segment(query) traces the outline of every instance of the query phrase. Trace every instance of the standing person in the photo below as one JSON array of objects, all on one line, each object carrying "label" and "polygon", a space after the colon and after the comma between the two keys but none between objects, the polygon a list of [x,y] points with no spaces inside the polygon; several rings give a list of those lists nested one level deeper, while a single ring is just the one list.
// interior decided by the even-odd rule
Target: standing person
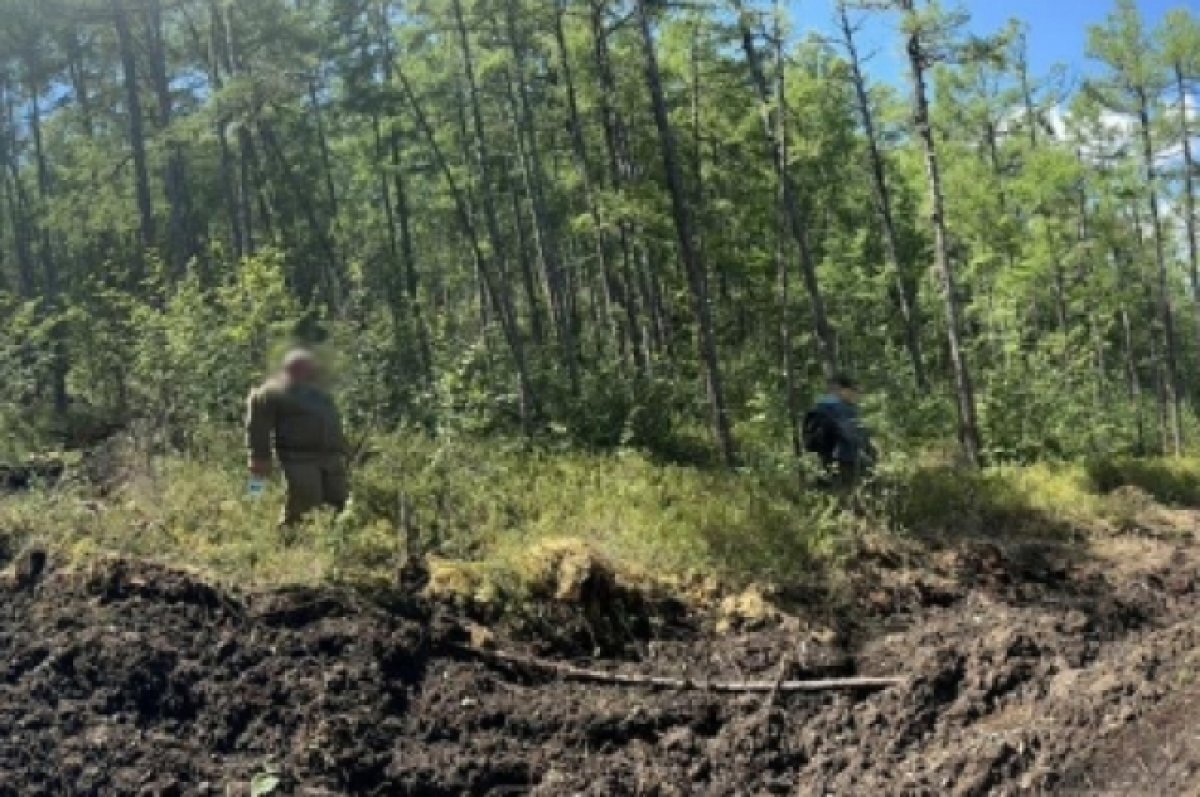
[{"label": "standing person", "polygon": [[860,398],[857,382],[848,375],[840,374],[830,380],[827,393],[819,398],[815,406],[804,418],[804,438],[807,449],[817,454],[825,471],[837,485],[845,487],[854,485],[874,462],[876,453],[867,431],[861,423],[858,403]]},{"label": "standing person", "polygon": [[286,485],[286,498],[282,522],[284,526],[293,525],[314,510],[327,506],[342,510],[350,497],[346,459],[347,447],[339,413],[332,398],[322,386],[320,363],[311,351],[295,348],[285,356],[280,372],[252,391],[249,397],[246,422],[250,474],[261,480],[271,475],[274,459],[278,457]]}]

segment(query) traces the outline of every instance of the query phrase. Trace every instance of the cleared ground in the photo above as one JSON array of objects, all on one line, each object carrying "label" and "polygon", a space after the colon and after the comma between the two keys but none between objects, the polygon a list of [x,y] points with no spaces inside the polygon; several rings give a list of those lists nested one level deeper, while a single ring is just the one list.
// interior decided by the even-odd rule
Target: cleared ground
[{"label": "cleared ground", "polygon": [[[850,568],[854,605],[804,616],[762,619],[723,633],[676,605],[629,601],[595,578],[584,580],[569,606],[549,606],[560,632],[548,636],[500,623],[493,639],[481,640],[474,619],[398,590],[381,603],[322,588],[234,596],[182,572],[119,558],[72,571],[28,551],[9,562],[0,589],[0,795],[141,794],[250,794],[252,782],[274,794],[812,795],[1200,794],[1200,623],[1200,551],[1195,514],[1164,514],[1156,526],[1071,544],[948,540],[915,564],[898,550],[865,544]],[[523,668],[489,663],[462,650],[472,642],[609,671],[738,680],[898,674],[904,683],[875,693],[724,694],[577,683]]]}]

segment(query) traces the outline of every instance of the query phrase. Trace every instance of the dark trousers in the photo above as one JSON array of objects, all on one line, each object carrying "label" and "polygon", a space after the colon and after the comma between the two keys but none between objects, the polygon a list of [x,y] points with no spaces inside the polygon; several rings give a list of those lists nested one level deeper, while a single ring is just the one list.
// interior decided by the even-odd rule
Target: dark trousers
[{"label": "dark trousers", "polygon": [[340,456],[314,456],[291,459],[282,463],[282,468],[286,485],[286,498],[281,523],[285,526],[294,525],[314,511],[328,506],[338,511],[344,509],[349,498],[349,480],[345,459]]}]

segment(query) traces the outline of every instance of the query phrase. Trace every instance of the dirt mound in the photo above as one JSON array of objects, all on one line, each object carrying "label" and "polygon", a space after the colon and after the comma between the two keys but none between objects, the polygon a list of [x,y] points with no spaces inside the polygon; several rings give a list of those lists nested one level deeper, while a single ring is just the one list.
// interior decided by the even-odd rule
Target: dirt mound
[{"label": "dirt mound", "polygon": [[[737,681],[856,675],[903,675],[904,684],[873,693],[743,694],[653,690],[567,681],[465,654],[467,623],[414,601],[397,601],[386,611],[342,591],[300,589],[242,598],[183,573],[131,561],[106,561],[81,574],[61,572],[49,560],[0,581],[0,795],[249,795],[252,781],[276,794],[794,795],[1187,794],[1197,771],[1194,668],[1200,659],[1200,628],[1195,625],[1200,554],[1191,542],[1138,539],[1084,557],[1061,551],[974,545],[947,551],[919,572],[883,556],[863,573],[861,618],[845,629],[793,617],[735,634],[689,633],[662,640],[633,634],[626,648],[601,661],[576,662],[609,671]],[[499,633],[493,645],[530,650]]]}]

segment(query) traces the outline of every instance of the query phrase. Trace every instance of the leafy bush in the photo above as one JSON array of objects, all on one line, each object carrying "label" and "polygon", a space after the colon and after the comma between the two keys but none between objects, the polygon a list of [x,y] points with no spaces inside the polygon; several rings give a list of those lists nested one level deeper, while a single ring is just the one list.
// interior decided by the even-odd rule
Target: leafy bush
[{"label": "leafy bush", "polygon": [[247,499],[239,440],[228,430],[194,438],[189,455],[162,455],[138,439],[114,450],[105,471],[121,475],[99,501],[84,488],[31,492],[0,501],[0,523],[9,551],[36,537],[80,559],[111,552],[158,559],[204,569],[242,585],[350,580],[358,584],[392,583],[412,540],[432,562],[433,588],[443,594],[500,602],[560,589],[573,563],[601,561],[625,578],[663,583],[766,584],[795,589],[823,580],[862,530],[892,531],[940,543],[956,537],[1006,539],[1022,536],[1053,537],[1134,524],[1146,507],[1116,489],[1132,485],[1164,500],[1186,503],[1200,498],[1199,460],[1112,460],[1091,465],[1053,464],[968,471],[940,461],[897,462],[850,500],[801,486],[793,473],[737,472],[662,464],[636,453],[581,453],[534,447],[523,441],[402,432],[376,438],[368,460],[354,475],[354,506],[339,519],[328,513],[285,535],[277,528],[279,488],[260,501]]},{"label": "leafy bush", "polygon": [[880,489],[887,498],[883,503],[892,526],[919,534],[941,536],[991,536],[1002,538],[1025,534],[1053,536],[1103,524],[1111,508],[1094,490],[1085,470],[1078,465],[1047,463],[1021,467],[1014,466],[972,471],[946,464],[921,464],[884,477]]},{"label": "leafy bush", "polygon": [[390,436],[356,479],[357,511],[398,524],[407,519],[420,529],[426,549],[444,558],[518,560],[535,541],[563,537],[579,538],[619,564],[648,572],[675,573],[697,571],[735,578],[791,579],[804,572],[837,534],[840,521],[836,503],[824,494],[801,491],[797,486],[759,476],[657,464],[636,453],[610,454],[555,453],[508,441],[483,441],[451,437],[436,439],[417,434]]},{"label": "leafy bush", "polygon": [[1106,494],[1112,493],[1123,487],[1134,487],[1144,491],[1162,503],[1200,508],[1200,458],[1193,457],[1151,459],[1113,458],[1092,461],[1087,465],[1087,470],[1096,490]]}]

